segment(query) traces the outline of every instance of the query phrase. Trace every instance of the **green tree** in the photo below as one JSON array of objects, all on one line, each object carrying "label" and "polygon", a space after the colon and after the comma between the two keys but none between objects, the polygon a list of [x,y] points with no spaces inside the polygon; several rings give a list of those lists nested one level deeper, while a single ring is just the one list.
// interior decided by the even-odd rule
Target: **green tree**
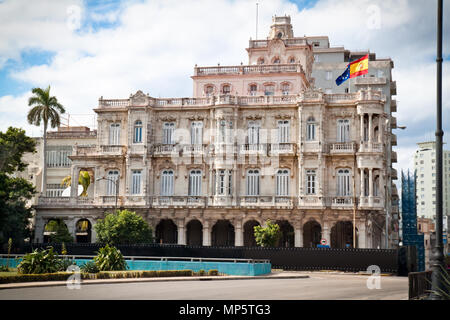
[{"label": "green tree", "polygon": [[114,214],[107,214],[106,219],[101,219],[95,224],[94,228],[97,234],[98,243],[115,244],[149,243],[153,241],[152,230],[146,221],[140,216],[134,212],[126,210],[119,210]]},{"label": "green tree", "polygon": [[279,225],[275,223],[273,223],[269,220],[267,220],[266,223],[266,227],[256,226],[254,228],[254,233],[256,242],[259,246],[266,247],[272,247],[276,246],[281,236],[281,231]]},{"label": "green tree", "polygon": [[43,174],[42,193],[46,194],[47,175],[47,171],[46,167],[47,163],[47,130],[50,120],[50,126],[53,128],[60,126],[60,114],[65,113],[65,109],[58,101],[56,97],[50,95],[50,85],[46,89],[36,88],[32,89],[33,96],[29,98],[28,105],[33,108],[29,110],[27,118],[29,123],[33,125],[40,126],[42,121],[44,127],[43,140],[43,158],[44,162],[43,169]]},{"label": "green tree", "polygon": [[73,238],[64,222],[61,220],[50,220],[45,227],[45,231],[50,232],[51,232],[50,236],[49,237],[49,242],[54,243],[67,243],[73,242]]},{"label": "green tree", "polygon": [[9,127],[5,133],[0,132],[0,243],[6,243],[8,238],[14,238],[14,245],[18,245],[26,238],[30,237],[31,233],[30,227],[31,209],[27,207],[26,201],[32,198],[35,193],[35,187],[23,178],[15,177],[15,173],[23,171],[28,165],[21,160],[25,153],[34,153],[36,145],[35,140],[25,135],[25,131],[19,128]]}]

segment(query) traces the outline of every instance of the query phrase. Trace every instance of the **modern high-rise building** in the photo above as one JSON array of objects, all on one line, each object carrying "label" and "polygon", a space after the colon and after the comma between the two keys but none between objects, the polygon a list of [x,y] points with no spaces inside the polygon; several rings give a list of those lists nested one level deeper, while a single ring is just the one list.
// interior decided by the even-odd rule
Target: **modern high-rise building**
[{"label": "modern high-rise building", "polygon": [[[79,171],[88,171],[92,177],[92,185],[86,197],[79,197],[74,187],[69,197],[41,196],[36,207],[36,240],[41,241],[48,219],[62,219],[74,234],[81,220],[91,230],[98,219],[117,208],[125,208],[138,212],[152,225],[158,242],[194,245],[224,245],[247,246],[254,245],[253,226],[265,224],[268,219],[279,223],[283,235],[279,246],[316,246],[323,240],[332,247],[384,248],[387,234],[390,247],[395,246],[398,238],[398,193],[391,180],[398,178],[391,164],[397,160],[392,148],[396,140],[391,130],[397,125],[392,113],[395,109],[395,83],[391,78],[392,60],[378,60],[370,53],[369,77],[349,81],[340,87],[333,86],[334,79],[342,73],[350,60],[363,54],[329,47],[327,37],[295,37],[289,17],[274,17],[269,36],[264,40],[250,40],[248,49],[249,65],[201,67],[195,65],[193,77],[193,98],[155,98],[140,91],[124,99],[99,99],[97,108],[98,132],[95,146],[75,146],[70,157],[72,181],[78,181]],[[95,241],[95,233],[91,232],[88,241]]]},{"label": "modern high-rise building", "polygon": [[[436,211],[436,145],[434,141],[430,142],[426,142],[418,143],[419,148],[414,155],[414,170],[416,171],[417,177],[416,197],[417,201],[417,216],[422,217],[429,218],[434,220]],[[450,150],[443,150],[443,180],[443,216],[450,216]]]}]

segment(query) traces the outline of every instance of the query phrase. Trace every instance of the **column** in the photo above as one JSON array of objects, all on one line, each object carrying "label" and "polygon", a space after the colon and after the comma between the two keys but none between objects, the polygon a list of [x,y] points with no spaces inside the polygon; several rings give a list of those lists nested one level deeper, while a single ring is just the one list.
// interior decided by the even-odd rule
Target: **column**
[{"label": "column", "polygon": [[35,237],[34,241],[37,243],[41,243],[43,242],[45,222],[41,217],[36,217],[35,230]]},{"label": "column", "polygon": [[328,222],[324,222],[323,228],[322,231],[322,239],[326,239],[328,245],[331,247],[331,236],[330,238],[331,228],[329,227],[330,223]]},{"label": "column", "polygon": [[294,236],[295,243],[295,247],[303,247],[303,238],[302,227],[301,223],[297,223],[296,225],[295,223],[295,238]]},{"label": "column", "polygon": [[373,114],[370,113],[369,116],[369,127],[368,131],[369,137],[369,148],[371,148],[371,146],[373,139],[373,125],[372,120]]},{"label": "column", "polygon": [[79,170],[77,166],[73,166],[72,168],[71,177],[71,192],[70,194],[72,198],[76,198],[78,195],[78,180]]},{"label": "column", "polygon": [[373,168],[370,168],[369,171],[369,205],[372,206],[373,204]]},{"label": "column", "polygon": [[91,243],[95,243],[97,240],[97,234],[95,230],[94,226],[96,223],[97,222],[93,219],[87,219],[90,221],[91,225]]},{"label": "column", "polygon": [[69,216],[67,220],[63,220],[63,221],[66,225],[69,232],[76,241],[76,230],[75,217],[71,216]]},{"label": "column", "polygon": [[203,229],[203,241],[202,245],[205,246],[211,246],[210,230],[209,225],[209,221],[205,221],[202,223]]},{"label": "column", "polygon": [[184,245],[186,244],[186,236],[185,231],[184,218],[183,220],[179,220],[177,224],[178,231],[177,233],[178,235],[177,244]]},{"label": "column", "polygon": [[364,140],[364,114],[361,114],[360,117],[360,133],[361,137],[360,141],[363,142]]},{"label": "column", "polygon": [[365,223],[366,222],[362,221],[358,224],[358,248],[367,248],[366,239],[366,228]]},{"label": "column", "polygon": [[364,168],[360,168],[360,196],[363,197],[365,196],[364,191],[365,188],[364,183]]},{"label": "column", "polygon": [[242,225],[242,221],[235,221],[235,246],[243,246],[243,234]]},{"label": "column", "polygon": [[378,130],[379,134],[378,135],[378,143],[382,143],[383,128],[382,119],[382,114],[379,114],[378,119]]}]

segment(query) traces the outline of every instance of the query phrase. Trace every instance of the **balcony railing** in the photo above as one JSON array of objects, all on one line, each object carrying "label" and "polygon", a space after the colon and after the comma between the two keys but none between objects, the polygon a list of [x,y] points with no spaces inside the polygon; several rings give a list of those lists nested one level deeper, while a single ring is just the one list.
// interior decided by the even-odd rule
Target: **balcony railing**
[{"label": "balcony railing", "polygon": [[295,152],[295,144],[293,143],[277,143],[275,144],[271,144],[271,154],[290,154]]},{"label": "balcony railing", "polygon": [[101,145],[100,147],[100,151],[102,154],[115,155],[121,155],[125,153],[126,151],[126,147],[122,145]]},{"label": "balcony railing", "polygon": [[353,207],[354,199],[352,196],[338,196],[336,197],[332,197],[331,200],[331,207],[338,208],[344,208]]},{"label": "balcony railing", "polygon": [[368,77],[364,78],[360,77],[355,79],[355,85],[383,85],[387,83],[387,81],[385,77],[379,77],[381,78],[375,77]]},{"label": "balcony railing", "polygon": [[325,205],[325,204],[322,197],[311,195],[307,195],[309,196],[303,196],[299,197],[299,207],[321,207]]},{"label": "balcony railing", "polygon": [[354,153],[355,151],[355,146],[356,146],[355,142],[338,142],[334,143],[330,143],[329,148],[330,146],[330,153],[333,154],[339,154]]},{"label": "balcony railing", "polygon": [[[283,43],[284,41],[285,46],[303,46],[307,45],[307,39],[305,38],[291,38],[289,39],[282,39]],[[263,48],[268,46],[269,40],[250,40],[249,43],[249,48]]]},{"label": "balcony railing", "polygon": [[366,196],[362,196],[364,197],[359,197],[359,202],[358,204],[360,208],[368,208],[366,207],[375,208],[383,208],[384,206],[384,202],[382,198],[377,196],[372,197]]},{"label": "balcony railing", "polygon": [[240,147],[240,152],[243,153],[249,154],[256,153],[266,153],[267,151],[267,144],[242,144]]},{"label": "balcony railing", "polygon": [[300,64],[273,64],[271,65],[266,65],[228,66],[206,67],[196,67],[194,71],[195,76],[222,75],[232,75],[255,74],[282,73],[299,73],[303,72],[302,68]]},{"label": "balcony railing", "polygon": [[241,206],[260,207],[264,207],[273,206],[273,197],[271,196],[242,196],[244,197],[240,197],[240,204]]},{"label": "balcony railing", "polygon": [[206,198],[198,196],[160,196],[158,197],[154,197],[152,203],[154,207],[176,207],[180,206],[187,207],[185,206],[196,207],[204,207],[206,204]]},{"label": "balcony railing", "polygon": [[359,152],[372,152],[379,153],[383,152],[383,143],[373,142],[370,143],[366,141],[362,143],[361,143],[359,148]]}]

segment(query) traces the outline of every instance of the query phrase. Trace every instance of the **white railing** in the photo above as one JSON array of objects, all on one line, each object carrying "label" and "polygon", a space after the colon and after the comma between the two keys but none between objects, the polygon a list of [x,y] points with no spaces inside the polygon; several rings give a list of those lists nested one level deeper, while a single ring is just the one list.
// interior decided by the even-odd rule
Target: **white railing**
[{"label": "white railing", "polygon": [[111,154],[124,154],[125,152],[126,147],[122,145],[102,145],[100,146],[100,150],[102,153]]},{"label": "white railing", "polygon": [[299,197],[299,206],[302,207],[320,207],[324,206],[323,198],[318,196],[311,195],[309,196],[303,196]]},{"label": "white railing", "polygon": [[302,68],[300,64],[273,64],[269,65],[265,65],[229,66],[205,67],[195,67],[195,76],[220,75],[225,75],[253,74],[276,73],[282,73],[286,72],[291,73],[298,73],[303,72]]},{"label": "white railing", "polygon": [[294,151],[294,143],[277,143],[271,145],[271,153],[277,153],[275,154],[284,153],[293,153]]},{"label": "white railing", "polygon": [[242,153],[259,153],[266,152],[267,148],[267,144],[242,144],[240,147],[241,154]]},{"label": "white railing", "polygon": [[272,206],[274,205],[272,196],[242,196],[244,197],[240,197],[240,205],[243,206]]},{"label": "white railing", "polygon": [[159,207],[180,206],[202,206],[202,207],[206,205],[206,199],[205,197],[195,196],[161,196],[157,197],[154,197],[152,202],[154,207]]},{"label": "white railing", "polygon": [[341,197],[333,197],[331,200],[331,206],[334,207],[347,207],[351,206],[352,208],[354,200],[352,196],[345,196]]},{"label": "white railing", "polygon": [[353,142],[337,142],[335,143],[330,143],[330,153],[353,153],[355,150],[355,143]]},{"label": "white railing", "polygon": [[100,99],[99,102],[99,108],[121,108],[130,106],[130,99],[111,99],[103,100],[105,99]]}]

